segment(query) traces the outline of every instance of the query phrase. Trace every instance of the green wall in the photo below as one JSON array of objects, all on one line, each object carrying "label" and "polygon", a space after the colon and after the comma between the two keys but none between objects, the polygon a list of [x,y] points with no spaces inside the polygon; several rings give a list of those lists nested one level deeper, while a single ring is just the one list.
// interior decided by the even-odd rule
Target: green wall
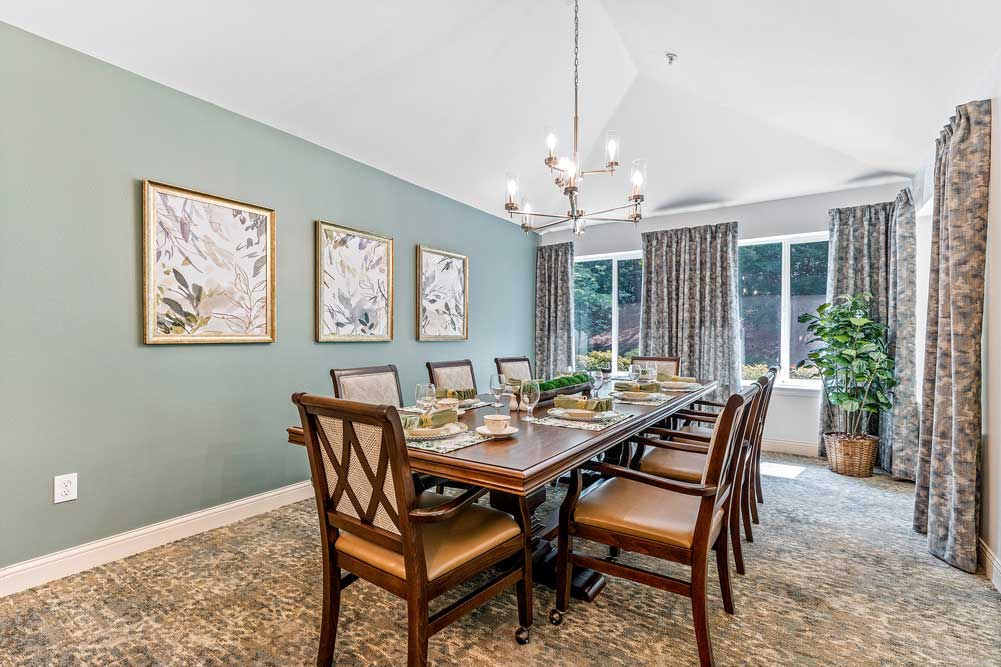
[{"label": "green wall", "polygon": [[[425,373],[425,361],[471,357],[484,392],[493,357],[532,351],[535,241],[509,223],[243,117],[0,23],[0,455],[0,567],[5,565],[306,479],[309,473],[303,450],[284,443],[284,428],[298,419],[289,398],[293,391],[332,392],[328,369],[390,362],[398,364],[406,398]],[[265,345],[142,346],[141,341],[141,182],[144,177],[275,208],[277,212],[277,343]],[[395,237],[395,340],[391,343],[346,344],[313,342],[313,224],[319,218]],[[470,341],[417,343],[414,331],[415,245],[419,243],[470,255]],[[79,501],[53,505],[52,475],[79,472]]]}]

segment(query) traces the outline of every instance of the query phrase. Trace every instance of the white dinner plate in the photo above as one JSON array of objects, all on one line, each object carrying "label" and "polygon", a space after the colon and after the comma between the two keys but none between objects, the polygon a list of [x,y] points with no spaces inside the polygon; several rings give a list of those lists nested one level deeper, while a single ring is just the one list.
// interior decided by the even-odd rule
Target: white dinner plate
[{"label": "white dinner plate", "polygon": [[586,410],[557,408],[551,408],[547,413],[549,416],[574,421],[597,422],[606,421],[617,416],[615,411],[599,412]]},{"label": "white dinner plate", "polygon": [[469,429],[464,423],[454,422],[441,427],[431,428],[415,428],[406,432],[406,438],[413,440],[436,440],[455,436]]}]

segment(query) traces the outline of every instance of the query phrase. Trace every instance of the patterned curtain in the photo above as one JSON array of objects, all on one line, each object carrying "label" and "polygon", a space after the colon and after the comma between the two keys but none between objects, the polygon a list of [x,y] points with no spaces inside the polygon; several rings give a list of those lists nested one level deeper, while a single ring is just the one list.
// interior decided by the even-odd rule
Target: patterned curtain
[{"label": "patterned curtain", "polygon": [[[916,376],[914,364],[915,308],[915,213],[909,188],[899,193],[895,201],[830,210],[829,264],[827,294],[828,298],[868,291],[873,294],[872,316],[887,327],[891,351],[895,350],[896,376],[900,384],[895,388],[892,399],[894,407],[870,422],[870,432],[880,437],[878,460],[879,466],[899,479],[914,480],[918,433],[917,407],[914,395]],[[834,429],[824,395],[821,413],[819,456],[826,456],[823,433]]]},{"label": "patterned curtain", "polygon": [[679,356],[683,374],[719,381],[721,396],[740,390],[740,355],[741,347],[739,321],[737,246],[738,226],[736,222],[643,233],[643,288],[641,319],[641,354],[649,356]]},{"label": "patterned curtain", "polygon": [[573,279],[574,243],[568,242],[562,244],[539,246],[537,250],[536,277],[536,370],[539,377],[551,378],[568,366],[573,365],[572,351],[573,329]]},{"label": "patterned curtain", "polygon": [[991,130],[991,101],[984,100],[957,107],[956,114],[937,140],[931,258],[921,427],[915,496],[914,527],[920,533],[927,533],[929,552],[950,564],[968,572],[976,571],[979,521],[979,467],[982,422],[981,391],[982,378],[981,339],[983,325]]}]

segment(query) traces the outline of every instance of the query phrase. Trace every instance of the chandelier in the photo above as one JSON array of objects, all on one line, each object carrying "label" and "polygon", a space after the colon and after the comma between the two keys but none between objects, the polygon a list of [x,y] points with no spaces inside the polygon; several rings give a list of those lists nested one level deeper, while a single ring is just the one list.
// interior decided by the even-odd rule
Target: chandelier
[{"label": "chandelier", "polygon": [[[555,177],[554,183],[569,200],[569,208],[565,214],[556,214],[535,212],[527,198],[520,198],[520,188],[518,176],[509,172],[506,178],[506,198],[505,209],[513,220],[517,214],[521,219],[521,227],[527,232],[537,231],[570,221],[574,235],[579,235],[583,233],[587,221],[619,222],[637,223],[642,218],[641,205],[644,199],[643,190],[646,179],[646,160],[638,159],[632,161],[630,173],[631,190],[628,198],[629,204],[589,213],[581,208],[578,199],[580,185],[585,176],[596,174],[614,174],[619,166],[621,144],[618,134],[611,131],[607,132],[605,140],[605,165],[603,169],[581,170],[579,156],[579,119],[578,108],[579,86],[579,0],[574,0],[574,102],[572,150],[569,156],[557,156],[557,134],[552,130],[548,130],[545,141],[549,153],[543,163]],[[629,209],[625,217],[606,217],[612,213]],[[535,225],[534,218],[547,219],[541,224]]]}]

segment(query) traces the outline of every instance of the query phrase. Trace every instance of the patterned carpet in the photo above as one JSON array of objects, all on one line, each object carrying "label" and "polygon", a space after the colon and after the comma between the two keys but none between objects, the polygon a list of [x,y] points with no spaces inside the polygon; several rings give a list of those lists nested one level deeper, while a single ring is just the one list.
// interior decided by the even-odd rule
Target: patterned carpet
[{"label": "patterned carpet", "polygon": [[[737,616],[725,615],[715,584],[710,590],[711,626],[718,665],[1001,665],[1001,596],[983,576],[966,575],[932,558],[909,526],[913,486],[879,477],[859,481],[834,475],[813,460],[772,456],[773,462],[805,467],[798,478],[765,477],[766,501],[754,543],[746,545],[749,574],[733,578]],[[315,664],[320,584],[315,506],[309,500],[0,600],[0,664],[5,667],[136,666],[294,666]],[[562,627],[550,626],[545,620],[554,598],[549,588],[536,587],[536,621],[530,646],[517,646],[513,639],[516,617],[514,594],[507,593],[430,639],[431,664],[441,666],[576,666],[697,665],[688,600],[620,580],[612,580],[595,604],[573,603]],[[343,594],[336,665],[384,666],[405,664],[405,605],[373,586],[359,581]],[[628,554],[623,559],[667,571],[668,566]]]}]

